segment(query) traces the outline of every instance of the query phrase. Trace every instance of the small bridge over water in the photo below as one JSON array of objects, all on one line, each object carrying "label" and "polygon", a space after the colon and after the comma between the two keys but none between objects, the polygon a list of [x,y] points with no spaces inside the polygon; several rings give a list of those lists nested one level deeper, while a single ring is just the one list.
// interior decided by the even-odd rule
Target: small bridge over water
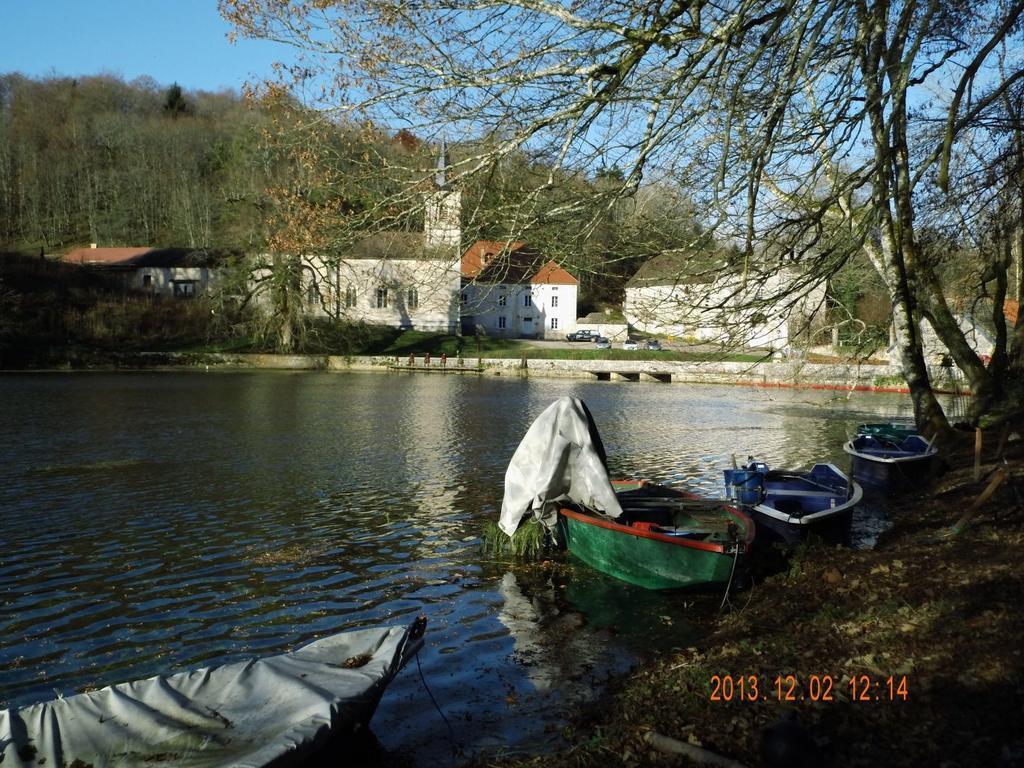
[{"label": "small bridge over water", "polygon": [[588,373],[598,380],[605,381],[655,381],[665,383],[672,383],[672,372],[641,371],[621,370],[601,370],[589,370]]}]

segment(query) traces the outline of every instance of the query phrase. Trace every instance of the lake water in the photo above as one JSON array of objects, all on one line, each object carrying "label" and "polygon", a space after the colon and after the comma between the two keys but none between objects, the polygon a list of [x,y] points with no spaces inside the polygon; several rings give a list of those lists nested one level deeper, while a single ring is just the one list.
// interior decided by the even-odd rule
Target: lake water
[{"label": "lake water", "polygon": [[[500,509],[504,468],[529,424],[554,398],[575,394],[588,404],[604,439],[613,476],[640,476],[721,496],[721,469],[751,453],[775,466],[797,468],[825,458],[849,467],[840,445],[857,422],[910,416],[909,398],[893,395],[666,384],[370,373],[187,373],[7,375],[0,381],[0,707],[22,705],[89,687],[291,649],[325,634],[380,623],[408,623],[421,612],[429,618],[426,648],[390,685],[371,727],[386,749],[410,753],[420,765],[485,749],[536,750],[553,746],[569,712],[645,654],[688,645],[707,630],[719,599],[645,592],[606,578],[570,560],[556,571],[509,565],[481,555],[479,533]],[[870,510],[854,521],[859,543],[869,544],[885,522]],[[430,701],[424,681],[448,720],[448,726]]]}]

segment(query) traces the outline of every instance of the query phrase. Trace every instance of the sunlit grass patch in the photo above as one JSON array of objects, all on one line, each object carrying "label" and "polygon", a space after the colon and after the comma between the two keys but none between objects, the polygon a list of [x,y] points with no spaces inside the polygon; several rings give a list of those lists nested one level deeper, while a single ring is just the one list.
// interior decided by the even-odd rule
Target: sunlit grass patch
[{"label": "sunlit grass patch", "polygon": [[484,552],[492,555],[523,559],[539,559],[549,547],[545,526],[532,519],[521,524],[512,537],[508,536],[498,525],[496,521],[489,521],[485,524],[482,536]]}]

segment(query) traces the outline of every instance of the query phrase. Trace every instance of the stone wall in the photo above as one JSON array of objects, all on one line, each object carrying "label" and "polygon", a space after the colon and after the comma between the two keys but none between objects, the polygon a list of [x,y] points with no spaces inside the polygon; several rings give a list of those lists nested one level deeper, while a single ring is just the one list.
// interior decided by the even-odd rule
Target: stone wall
[{"label": "stone wall", "polygon": [[[504,376],[538,376],[542,377],[725,384],[777,387],[796,387],[905,392],[906,386],[899,367],[888,365],[818,364],[797,361],[756,363],[728,362],[690,362],[647,360],[626,361],[598,360],[587,361],[509,358],[480,358],[468,356],[463,358],[463,368],[480,368],[483,375]],[[231,367],[300,370],[357,370],[386,372],[391,364],[408,365],[408,356],[362,356],[356,357],[300,355],[209,354],[180,359],[180,363]],[[442,369],[441,360],[435,356],[430,361],[430,369]],[[414,359],[414,367],[424,367],[424,358],[420,355]],[[447,358],[447,367],[455,368],[458,364],[456,358]],[[935,369],[932,374],[935,381],[941,381],[941,370]]]}]

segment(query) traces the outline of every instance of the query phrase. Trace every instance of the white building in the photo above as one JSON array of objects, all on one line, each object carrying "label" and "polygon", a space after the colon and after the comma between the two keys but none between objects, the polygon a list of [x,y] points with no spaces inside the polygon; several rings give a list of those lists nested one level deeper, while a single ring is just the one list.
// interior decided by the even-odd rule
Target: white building
[{"label": "white building", "polygon": [[181,298],[189,298],[208,291],[216,281],[216,256],[205,250],[174,248],[124,247],[98,247],[94,244],[89,247],[75,249],[62,256],[64,262],[98,270],[111,275],[119,275],[126,289],[149,294]]},{"label": "white building", "polygon": [[[997,335],[992,318],[992,302],[987,300],[975,304],[976,314],[964,311],[954,311],[954,317],[967,342],[973,351],[985,361],[989,360],[995,350]],[[939,364],[949,355],[949,351],[936,332],[928,319],[924,319],[918,322],[923,353],[928,363]],[[1011,299],[1005,299],[1003,307],[1002,320],[1008,338],[1012,336],[1018,317],[1020,305],[1018,301]],[[898,363],[899,355],[895,345],[895,330],[890,326],[890,345],[888,353],[891,362]],[[962,303],[954,301],[954,308]]]},{"label": "white building", "polygon": [[[445,156],[443,147],[439,158],[435,190],[427,195],[424,204],[424,228],[423,232],[401,231],[383,231],[364,237],[339,256],[316,255],[303,257],[302,285],[306,313],[311,316],[408,329],[455,333],[459,327],[459,302],[460,288],[459,255],[461,236],[461,193],[447,188],[445,176]],[[268,273],[265,269],[255,276],[257,280]],[[266,306],[267,297],[260,301]]]},{"label": "white building", "polygon": [[786,349],[814,325],[824,305],[826,287],[823,281],[809,287],[802,285],[798,272],[784,269],[765,277],[750,275],[747,279],[731,270],[720,271],[717,276],[693,278],[686,273],[693,269],[685,259],[673,254],[666,254],[647,261],[626,285],[623,312],[630,327],[641,332],[667,335],[691,342],[707,342],[731,346]]},{"label": "white building", "polygon": [[444,247],[427,248],[427,233],[407,232],[382,232],[359,240],[344,258],[334,259],[319,257],[309,259],[303,280],[307,313],[314,316],[402,328],[452,333],[458,328],[460,275],[452,250]]},{"label": "white building", "polygon": [[546,261],[523,241],[494,241],[480,240],[467,249],[461,259],[462,288],[460,297],[462,332],[468,335],[480,332],[496,337],[564,339],[565,334],[575,330],[578,284],[577,279],[550,259]]},{"label": "white building", "polygon": [[[551,260],[545,261],[523,242],[477,241],[459,257],[461,242],[461,193],[447,187],[444,150],[442,146],[434,189],[424,200],[424,232],[386,231],[364,237],[345,253],[333,258],[326,256],[304,257],[302,283],[306,312],[313,316],[435,332],[473,334],[481,330],[489,335],[516,338],[561,338],[575,329],[578,280]],[[257,281],[270,273],[264,268],[256,277]],[[266,296],[259,303],[268,304]]]}]

